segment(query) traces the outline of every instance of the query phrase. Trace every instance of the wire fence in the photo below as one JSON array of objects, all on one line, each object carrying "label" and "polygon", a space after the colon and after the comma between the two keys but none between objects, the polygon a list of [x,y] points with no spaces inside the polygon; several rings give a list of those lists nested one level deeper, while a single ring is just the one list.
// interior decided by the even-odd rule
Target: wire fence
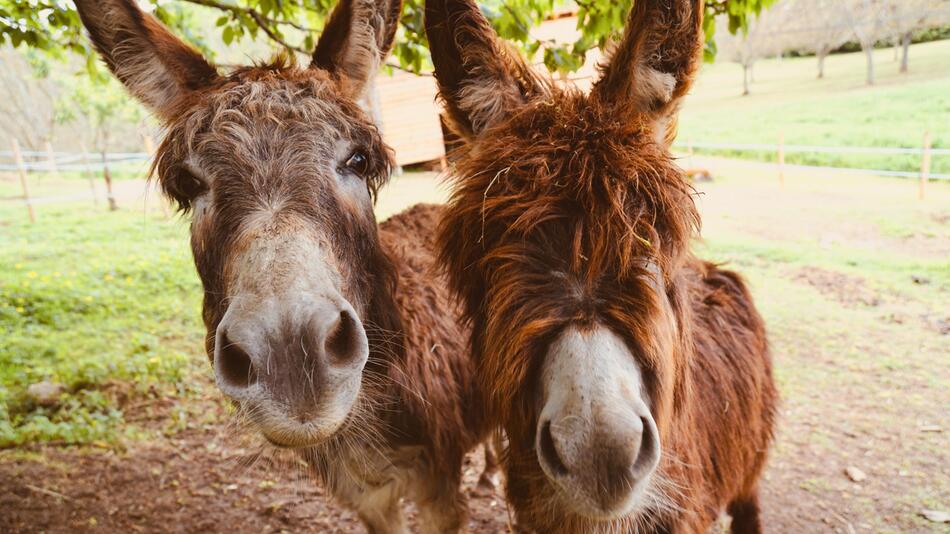
[{"label": "wire fence", "polygon": [[[765,154],[776,154],[776,162],[758,160],[758,163],[775,167],[778,172],[780,183],[784,185],[786,169],[818,172],[832,174],[846,174],[903,178],[917,178],[919,182],[919,198],[924,199],[928,181],[950,181],[950,174],[931,172],[933,158],[950,156],[950,149],[932,148],[930,135],[926,133],[922,147],[877,147],[798,145],[784,143],[784,135],[777,144],[751,143],[734,143],[679,141],[674,144],[674,148],[693,156],[695,151]],[[96,154],[55,151],[32,151],[22,150],[14,143],[14,151],[0,151],[0,172],[11,171],[19,174],[23,195],[0,199],[21,202],[27,207],[31,220],[35,220],[35,205],[65,203],[91,199],[98,202],[93,179],[95,173],[102,173],[106,178],[107,196],[111,205],[114,201],[111,179],[108,170],[110,166],[123,164],[148,162],[152,156],[147,152],[119,152]],[[915,172],[904,170],[792,164],[786,164],[785,155],[796,154],[840,154],[876,156],[889,155],[915,156],[920,158],[920,170]],[[61,171],[79,171],[89,179],[92,186],[89,192],[36,197],[30,195],[28,175],[34,173],[56,173]]]},{"label": "wire fence", "polygon": [[[34,223],[37,219],[36,205],[74,202],[90,198],[98,205],[99,200],[94,175],[100,170],[105,187],[105,194],[110,210],[118,209],[117,196],[112,177],[112,168],[131,163],[142,163],[150,160],[154,146],[150,137],[145,136],[146,152],[100,153],[96,156],[86,152],[75,153],[54,151],[48,144],[45,151],[22,150],[17,140],[13,139],[11,151],[0,151],[0,172],[13,171],[18,175],[22,194],[11,198],[0,199],[22,202],[25,207],[30,221]],[[77,171],[88,180],[90,188],[88,193],[69,192],[62,194],[35,197],[31,194],[30,175],[34,173],[50,173],[58,177],[60,172]],[[160,202],[163,212],[167,212],[168,208],[166,203]],[[143,206],[148,212],[148,201]],[[149,187],[146,181],[146,194]]]}]

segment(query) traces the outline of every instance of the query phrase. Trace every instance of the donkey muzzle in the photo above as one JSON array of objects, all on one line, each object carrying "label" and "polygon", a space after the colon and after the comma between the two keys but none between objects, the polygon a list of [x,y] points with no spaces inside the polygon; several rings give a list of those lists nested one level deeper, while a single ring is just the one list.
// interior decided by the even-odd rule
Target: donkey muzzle
[{"label": "donkey muzzle", "polygon": [[245,408],[251,419],[271,441],[281,445],[298,446],[322,440],[342,424],[355,402],[360,387],[362,371],[368,358],[368,340],[363,326],[352,307],[344,299],[317,298],[286,304],[292,300],[276,298],[252,303],[237,301],[229,308],[215,332],[214,368],[217,384],[224,393]]},{"label": "donkey muzzle", "polygon": [[535,437],[535,449],[540,467],[566,504],[578,514],[596,520],[608,520],[626,515],[636,507],[649,487],[660,458],[659,433],[650,409],[641,369],[623,339],[601,324],[586,328],[568,327],[549,348],[542,370],[540,408]]},{"label": "donkey muzzle", "polygon": [[625,515],[633,507],[648,485],[659,459],[659,440],[655,423],[648,413],[641,417],[632,410],[614,410],[586,420],[571,414],[540,420],[536,435],[536,450],[542,469],[555,485],[577,502],[575,507],[580,514],[595,519],[607,520]]}]

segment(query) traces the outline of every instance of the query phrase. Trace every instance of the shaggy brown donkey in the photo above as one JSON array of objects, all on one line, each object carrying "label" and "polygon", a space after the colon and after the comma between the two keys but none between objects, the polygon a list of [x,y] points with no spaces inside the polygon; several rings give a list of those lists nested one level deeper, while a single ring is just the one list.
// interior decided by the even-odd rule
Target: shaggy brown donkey
[{"label": "shaggy brown donkey", "polygon": [[355,509],[372,533],[405,532],[399,498],[410,497],[420,505],[422,526],[429,532],[454,532],[464,524],[465,508],[459,489],[463,455],[486,435],[464,330],[443,279],[435,275],[434,236],[440,209],[419,206],[376,227],[372,197],[389,176],[392,159],[376,128],[357,103],[392,44],[400,9],[400,0],[341,0],[322,36],[309,68],[298,68],[287,62],[243,69],[224,75],[129,0],[77,0],[80,15],[97,49],[115,75],[164,122],[167,132],[155,164],[163,190],[191,214],[194,260],[205,290],[203,315],[207,329],[207,348],[219,388],[239,405],[253,426],[275,445],[297,449],[336,498]]},{"label": "shaggy brown donkey", "polygon": [[636,0],[625,31],[590,96],[541,79],[499,42],[471,0],[426,0],[426,25],[441,95],[454,130],[465,140],[454,170],[455,191],[440,226],[439,247],[453,290],[463,298],[488,413],[503,425],[510,439],[505,464],[508,497],[520,526],[539,532],[706,532],[723,510],[729,510],[733,532],[760,532],[757,485],[772,438],[777,399],[763,323],[740,276],[694,258],[689,247],[701,224],[686,177],[673,161],[668,147],[677,110],[694,77],[702,47],[703,0]]}]

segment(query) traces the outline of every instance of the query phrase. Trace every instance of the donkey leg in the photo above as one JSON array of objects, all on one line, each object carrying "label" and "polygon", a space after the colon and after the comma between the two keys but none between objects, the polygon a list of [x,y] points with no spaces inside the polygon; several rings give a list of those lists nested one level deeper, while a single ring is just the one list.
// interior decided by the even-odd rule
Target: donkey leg
[{"label": "donkey leg", "polygon": [[484,454],[485,466],[478,481],[478,488],[491,491],[495,489],[499,470],[499,463],[498,456],[500,449],[498,440],[494,439],[487,439],[484,444]]},{"label": "donkey leg", "polygon": [[460,456],[457,461],[446,463],[455,469],[448,469],[446,473],[434,468],[415,489],[415,500],[418,506],[420,531],[424,534],[450,534],[462,532],[467,522],[467,500],[461,491],[461,475],[462,460]]},{"label": "donkey leg", "polygon": [[409,534],[405,519],[400,503],[400,496],[393,484],[388,484],[383,486],[369,489],[360,493],[353,501],[353,505],[360,519],[365,524],[368,534]]},{"label": "donkey leg", "polygon": [[467,522],[467,501],[457,487],[450,491],[446,488],[445,494],[439,498],[419,504],[419,519],[420,531],[424,534],[450,534],[462,532]]},{"label": "donkey leg", "polygon": [[758,491],[753,491],[747,496],[734,499],[728,506],[727,510],[732,519],[731,528],[731,534],[760,534],[763,532],[760,515],[760,509],[758,495]]}]

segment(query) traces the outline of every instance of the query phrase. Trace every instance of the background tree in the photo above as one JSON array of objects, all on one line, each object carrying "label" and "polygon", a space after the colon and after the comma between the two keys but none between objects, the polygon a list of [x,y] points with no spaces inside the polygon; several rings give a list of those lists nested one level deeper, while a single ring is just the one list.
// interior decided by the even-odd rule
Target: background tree
[{"label": "background tree", "polygon": [[896,45],[901,48],[901,63],[900,72],[905,73],[909,71],[909,50],[914,34],[919,31],[947,24],[950,19],[950,0],[888,0],[886,5],[882,12],[883,22],[890,32]]},{"label": "background tree", "polygon": [[889,8],[887,0],[843,0],[842,5],[845,18],[866,57],[866,66],[867,72],[866,81],[867,85],[873,85],[875,81],[875,69],[873,51],[876,43],[888,37],[887,12]]},{"label": "background tree", "polygon": [[816,54],[818,66],[818,79],[824,78],[825,72],[825,61],[827,56],[847,42],[853,35],[850,24],[845,23],[847,15],[844,11],[845,7],[843,0],[796,0],[795,8],[796,27],[783,29],[795,38],[795,48]]},{"label": "background tree", "polygon": [[[9,49],[0,49],[0,115],[3,119],[0,123],[0,130],[8,136],[19,140],[27,149],[39,151],[52,142],[55,132],[56,120],[54,107],[58,91],[55,83],[49,76],[48,65],[35,53],[19,54]],[[2,149],[10,149],[6,146]]]},{"label": "background tree", "polygon": [[719,52],[723,58],[741,65],[743,69],[743,97],[751,93],[750,85],[754,80],[754,66],[757,61],[768,56],[780,54],[785,48],[787,35],[781,31],[794,7],[792,0],[782,0],[760,13],[748,22],[746,28],[733,35],[726,34],[723,30],[728,28],[729,21],[724,17],[720,17],[717,24],[720,36],[717,40]]},{"label": "background tree", "polygon": [[80,76],[71,86],[71,90],[64,93],[56,103],[56,119],[62,123],[77,123],[82,126],[78,131],[85,132],[88,137],[81,141],[82,146],[91,146],[100,156],[110,211],[118,208],[112,188],[112,178],[107,155],[115,138],[114,132],[120,125],[139,124],[146,116],[144,109],[135,101],[127,96],[126,92],[112,76],[100,73],[88,76]]},{"label": "background tree", "polygon": [[[144,0],[156,16],[205,52],[209,53],[203,33],[194,31],[196,13],[214,17],[222,39],[227,44],[264,36],[276,46],[300,53],[308,53],[313,47],[315,38],[335,0],[286,1],[278,0]],[[578,28],[581,34],[576,42],[564,45],[547,44],[531,37],[529,29],[565,5],[560,0],[490,0],[483,3],[483,9],[501,36],[514,42],[528,52],[536,52],[543,47],[546,66],[551,70],[568,71],[579,69],[587,50],[605,43],[620,31],[633,0],[586,0],[578,3]],[[24,45],[57,54],[72,51],[92,60],[94,56],[82,34],[81,27],[74,5],[68,0],[0,0],[0,45],[9,42],[16,46]],[[418,72],[429,67],[423,24],[424,0],[406,0],[394,58],[399,67]],[[734,32],[746,26],[750,18],[775,0],[706,0],[708,55],[714,54],[714,18],[718,15],[726,17],[729,31]]]}]

